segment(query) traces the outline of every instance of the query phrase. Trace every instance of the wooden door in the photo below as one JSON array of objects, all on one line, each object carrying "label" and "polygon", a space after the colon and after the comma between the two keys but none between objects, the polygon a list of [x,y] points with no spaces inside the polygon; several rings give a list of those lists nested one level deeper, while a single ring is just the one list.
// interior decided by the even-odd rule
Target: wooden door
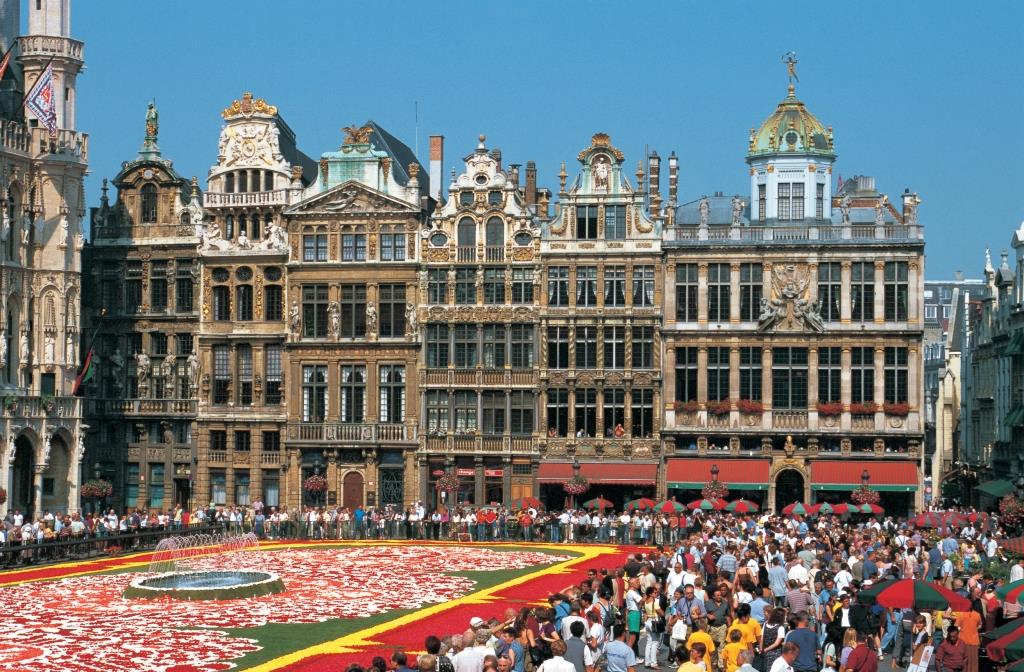
[{"label": "wooden door", "polygon": [[346,474],[343,481],[343,506],[353,509],[363,504],[363,476],[358,472],[353,471]]}]

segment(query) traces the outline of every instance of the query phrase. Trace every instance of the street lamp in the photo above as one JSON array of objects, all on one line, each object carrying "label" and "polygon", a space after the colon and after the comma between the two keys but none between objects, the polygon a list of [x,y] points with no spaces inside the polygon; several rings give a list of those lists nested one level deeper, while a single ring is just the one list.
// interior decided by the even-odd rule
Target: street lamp
[{"label": "street lamp", "polygon": [[862,486],[867,489],[870,479],[870,474],[868,470],[864,469],[861,475]]},{"label": "street lamp", "polygon": [[719,474],[719,468],[717,464],[713,464],[710,469],[711,477],[712,482],[717,482]]}]

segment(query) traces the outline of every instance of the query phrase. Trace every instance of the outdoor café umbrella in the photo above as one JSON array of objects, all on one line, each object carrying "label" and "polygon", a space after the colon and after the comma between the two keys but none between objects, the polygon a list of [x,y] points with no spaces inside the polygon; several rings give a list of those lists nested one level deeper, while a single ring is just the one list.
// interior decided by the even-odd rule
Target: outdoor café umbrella
[{"label": "outdoor caf\u00e9 umbrella", "polygon": [[1014,537],[1016,538],[1002,539],[998,540],[997,543],[999,547],[1012,553],[1020,554],[1024,554],[1024,537]]},{"label": "outdoor caf\u00e9 umbrella", "polygon": [[673,500],[666,500],[654,506],[654,511],[664,513],[678,513],[684,511],[685,507],[680,503]]},{"label": "outdoor caf\u00e9 umbrella", "polygon": [[869,605],[876,603],[884,607],[913,609],[918,610],[951,609],[955,611],[968,611],[971,607],[971,602],[937,583],[914,579],[901,579],[881,582],[858,592],[858,598],[861,603]]},{"label": "outdoor caf\u00e9 umbrella", "polygon": [[855,504],[847,503],[846,502],[832,505],[833,512],[839,515],[843,515],[855,512],[856,506]]},{"label": "outdoor caf\u00e9 umbrella", "polygon": [[612,502],[600,496],[586,501],[581,505],[586,509],[596,509],[603,510],[614,506]]},{"label": "outdoor caf\u00e9 umbrella", "polygon": [[814,511],[814,506],[800,502],[795,502],[782,508],[782,513],[788,515],[808,515]]},{"label": "outdoor caf\u00e9 umbrella", "polygon": [[539,499],[530,496],[515,499],[511,501],[510,508],[513,510],[523,510],[531,508],[538,509],[544,508]]},{"label": "outdoor caf\u00e9 umbrella", "polygon": [[1024,624],[1024,619],[1015,618],[992,630],[982,633],[982,637],[991,640],[995,640],[1000,639],[1012,633],[1020,631],[1019,634],[1024,634],[1024,630],[1019,630]]},{"label": "outdoor caf\u00e9 umbrella", "polygon": [[723,499],[709,499],[705,498],[703,499],[695,500],[686,505],[689,510],[702,510],[706,511],[715,510],[721,510],[725,508],[727,504]]},{"label": "outdoor caf\u00e9 umbrella", "polygon": [[735,513],[755,513],[759,511],[758,505],[751,501],[743,499],[739,499],[728,503],[725,507],[725,510]]},{"label": "outdoor caf\u00e9 umbrella", "polygon": [[[1015,661],[1024,658],[1024,630],[1020,630],[1019,623],[1017,628],[1012,629],[1006,634],[990,642],[986,646],[986,651],[988,658],[992,661],[997,662],[1007,660]],[[1022,619],[1015,619],[1002,627],[1004,628]]]},{"label": "outdoor caf\u00e9 umbrella", "polygon": [[[1004,602],[1016,603],[1019,597],[1024,591],[1024,580],[1020,580],[1005,584],[996,589],[995,593],[998,599]],[[1024,625],[1024,619],[1020,619],[1019,625]]]},{"label": "outdoor caf\u00e9 umbrella", "polygon": [[626,502],[624,509],[627,511],[639,510],[644,511],[653,509],[656,503],[654,500],[647,498],[639,498]]},{"label": "outdoor caf\u00e9 umbrella", "polygon": [[864,503],[856,507],[859,512],[867,514],[878,515],[884,513],[884,509],[877,505],[868,503]]},{"label": "outdoor caf\u00e9 umbrella", "polygon": [[833,505],[827,502],[823,502],[825,503],[818,504],[817,512],[821,515],[826,515],[835,513]]}]

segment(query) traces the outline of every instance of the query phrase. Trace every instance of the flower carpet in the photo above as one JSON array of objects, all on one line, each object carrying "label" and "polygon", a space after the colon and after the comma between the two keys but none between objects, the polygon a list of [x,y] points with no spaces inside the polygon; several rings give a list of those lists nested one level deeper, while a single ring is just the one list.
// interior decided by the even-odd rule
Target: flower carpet
[{"label": "flower carpet", "polygon": [[421,651],[425,635],[462,632],[473,616],[488,617],[544,599],[548,595],[580,580],[589,568],[622,564],[627,550],[620,547],[529,544],[515,545],[464,545],[422,542],[265,543],[260,550],[194,559],[189,568],[256,570],[276,573],[284,580],[286,592],[261,597],[226,601],[126,600],[120,594],[127,584],[149,570],[150,553],[0,573],[0,608],[4,614],[0,669],[11,672],[147,670],[201,672],[234,669],[310,671],[335,670],[353,660],[366,664],[375,655],[389,656],[393,650]]}]

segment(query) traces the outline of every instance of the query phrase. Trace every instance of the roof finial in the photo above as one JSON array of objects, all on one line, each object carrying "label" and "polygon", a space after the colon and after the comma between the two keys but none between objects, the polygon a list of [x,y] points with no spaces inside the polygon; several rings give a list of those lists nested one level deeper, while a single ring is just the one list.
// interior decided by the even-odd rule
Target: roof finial
[{"label": "roof finial", "polygon": [[986,247],[985,252],[985,265],[984,270],[990,273],[994,271],[992,264],[991,256],[990,252],[990,248]]},{"label": "roof finial", "polygon": [[158,114],[155,99],[148,103],[145,121],[145,134],[143,147],[140,152],[140,158],[147,159],[152,159],[159,156],[160,151],[157,144],[158,138]]},{"label": "roof finial", "polygon": [[783,55],[782,62],[787,66],[788,90],[789,94],[791,97],[795,95],[795,91],[794,82],[799,82],[796,70],[796,66],[798,62],[796,51],[790,51]]}]

